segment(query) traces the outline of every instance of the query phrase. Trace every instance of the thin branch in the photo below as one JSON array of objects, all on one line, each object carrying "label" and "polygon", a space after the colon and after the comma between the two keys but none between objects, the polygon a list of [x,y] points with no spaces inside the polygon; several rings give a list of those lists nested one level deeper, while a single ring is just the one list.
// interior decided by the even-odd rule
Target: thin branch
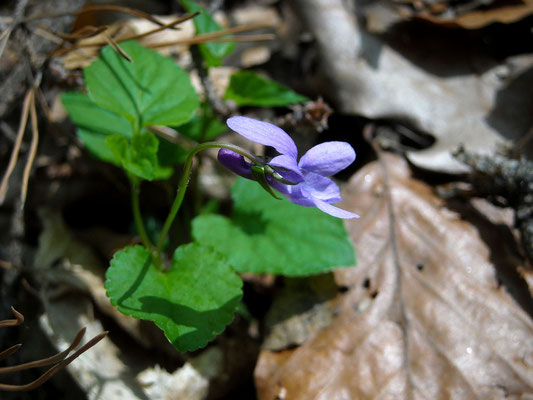
[{"label": "thin branch", "polygon": [[[172,21],[169,23],[161,25],[158,23],[159,27],[146,32],[132,35],[126,36],[122,38],[114,38],[115,42],[118,43],[129,40],[134,40],[142,38],[161,31],[167,29],[175,29],[175,25],[179,24],[192,18],[199,14],[197,11],[196,13],[188,14],[184,16]],[[80,48],[93,47],[100,47],[105,45],[109,43],[108,37],[105,41],[85,43],[78,43],[74,44],[70,47],[63,47],[58,49],[54,52],[53,56],[57,57],[62,56],[70,51],[74,51]],[[60,37],[59,35],[52,32],[49,32],[58,37]]]},{"label": "thin branch", "polygon": [[[229,35],[263,28],[271,26],[267,24],[251,24],[249,25],[243,25],[229,28],[215,32],[211,32],[198,35],[191,38],[179,39],[174,41],[170,41],[152,44],[148,47],[153,48],[165,47],[173,45],[184,44],[196,44],[208,42],[225,36],[229,36],[222,41],[234,41],[236,36],[230,36]],[[104,41],[100,42],[82,43],[67,50],[70,51],[78,48],[93,47],[100,47],[108,44]],[[131,37],[116,39],[118,43],[131,39]]]},{"label": "thin branch", "polygon": [[103,35],[106,41],[113,49],[116,52],[122,57],[131,63],[132,61],[131,57],[121,48],[119,46],[117,42],[110,36],[106,33],[104,31]]},{"label": "thin branch", "polygon": [[[251,24],[249,25],[245,25],[228,28],[223,30],[196,35],[194,37],[185,39],[180,39],[173,41],[163,42],[149,45],[152,48],[156,48],[182,44],[190,45],[217,41],[221,42],[240,41],[237,36],[233,36],[232,34],[264,28],[271,26],[267,24]],[[273,34],[267,38],[270,40],[274,38]],[[228,37],[223,38],[224,36]]]},{"label": "thin branch", "polygon": [[[113,38],[109,35],[105,35],[105,31],[110,27],[105,26],[101,27],[86,27],[72,34],[66,34],[56,33],[49,31],[47,32],[66,41],[72,41],[90,38],[102,33],[105,40],[105,42],[99,42],[91,44],[91,46],[99,46],[109,44],[120,54],[129,61],[131,62],[131,58],[118,47],[117,43],[129,40],[136,40],[156,33],[168,29],[174,29],[175,26],[197,16],[199,12],[188,14],[163,25],[160,25],[156,28],[143,33],[131,35],[118,39]],[[78,44],[68,48],[64,48],[63,51],[56,52],[56,56],[84,46]]]},{"label": "thin branch", "polygon": [[224,29],[219,31],[206,33],[198,36],[202,36],[204,38],[213,38],[231,34],[246,32],[259,29],[267,28],[272,26],[271,24],[263,23],[257,23],[253,24],[241,25]]},{"label": "thin branch", "polygon": [[97,35],[109,29],[109,26],[101,26],[97,27],[91,26],[86,26],[70,34],[65,33],[61,33],[55,32],[54,34],[64,40],[69,41],[74,41],[82,39],[86,39]]},{"label": "thin branch", "polygon": [[233,36],[226,38],[214,38],[209,40],[210,43],[233,42],[242,42],[265,41],[269,41],[275,39],[275,34],[257,34],[255,35],[247,35]]},{"label": "thin branch", "polygon": [[176,25],[186,21],[193,18],[199,14],[199,12],[194,12],[196,13],[189,14],[172,21],[168,24],[162,25],[157,28],[148,31],[143,33],[132,35],[120,40],[122,41],[139,39],[164,30],[170,28],[174,28]]}]

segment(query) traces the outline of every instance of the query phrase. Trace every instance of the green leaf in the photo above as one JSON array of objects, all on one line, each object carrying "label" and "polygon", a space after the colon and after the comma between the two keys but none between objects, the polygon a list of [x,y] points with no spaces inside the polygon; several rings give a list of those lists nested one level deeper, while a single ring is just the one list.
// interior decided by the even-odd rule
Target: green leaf
[{"label": "green leaf", "polygon": [[[207,11],[192,0],[180,0],[180,2],[185,9],[190,13],[200,11],[200,14],[193,19],[197,34],[200,34],[219,31],[223,29],[212,17]],[[199,44],[199,49],[204,59],[209,67],[220,66],[224,58],[232,52],[233,52],[236,46],[234,42],[228,42],[208,43],[203,43]]]},{"label": "green leaf", "polygon": [[119,134],[127,138],[132,138],[132,127],[125,118],[101,107],[94,103],[86,94],[79,92],[67,92],[60,97],[72,120],[78,127],[77,134],[88,150],[97,157],[105,161],[120,164],[120,161],[116,159],[111,150],[105,143],[106,137],[116,134]]},{"label": "green leaf", "polygon": [[296,93],[284,86],[276,82],[261,76],[251,71],[239,71],[231,76],[229,85],[224,96],[226,100],[233,100],[239,106],[249,106],[268,107],[283,106],[308,101],[309,99]]},{"label": "green leaf", "polygon": [[167,166],[171,166],[184,163],[186,159],[189,154],[188,150],[178,144],[170,142],[164,139],[158,137],[159,144],[158,153],[158,159],[161,165]]},{"label": "green leaf", "polygon": [[153,321],[165,334],[174,347],[181,352],[192,351],[204,346],[223,330],[232,320],[242,296],[242,281],[220,254],[209,248],[196,244],[190,244],[177,248],[171,266],[165,273],[158,271],[152,263],[150,252],[142,246],[128,247],[116,253],[106,274],[105,288],[112,304],[125,314],[140,319]]},{"label": "green leaf", "polygon": [[118,134],[106,137],[105,142],[112,152],[115,158],[125,170],[137,176],[147,180],[162,179],[167,179],[173,172],[172,168],[162,167],[159,165],[157,156],[159,143],[157,138],[150,132],[144,132],[139,134],[135,134],[130,143],[125,137]]},{"label": "green leaf", "polygon": [[192,225],[192,233],[195,240],[202,244],[213,247],[216,251],[225,255],[230,263],[240,272],[269,273],[290,276],[304,276],[321,273],[342,266],[351,266],[355,264],[355,252],[341,220],[330,216],[315,208],[299,206],[284,200],[276,200],[263,190],[258,183],[240,178],[233,188],[234,209],[232,219],[217,215],[202,215],[195,218]]},{"label": "green leaf", "polygon": [[132,62],[127,61],[108,45],[102,51],[100,57],[84,70],[84,74],[90,97],[95,103],[104,108],[122,116],[134,127],[134,132],[140,132],[142,127],[153,125],[177,126],[189,120],[199,105],[198,97],[192,86],[188,74],[171,59],[163,56],[156,52],[145,48],[133,41],[129,41],[120,44],[121,49],[125,51],[131,58]]},{"label": "green leaf", "polygon": [[178,132],[183,135],[198,142],[207,141],[211,140],[228,131],[227,126],[219,121],[210,108],[204,117],[199,115],[194,116],[189,122],[178,127],[177,128]]}]

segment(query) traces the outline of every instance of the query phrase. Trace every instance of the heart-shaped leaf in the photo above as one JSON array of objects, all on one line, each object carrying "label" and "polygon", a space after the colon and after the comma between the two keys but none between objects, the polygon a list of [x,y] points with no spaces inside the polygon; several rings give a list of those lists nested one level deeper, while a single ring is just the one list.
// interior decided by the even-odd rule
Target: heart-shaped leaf
[{"label": "heart-shaped leaf", "polygon": [[91,100],[87,94],[79,92],[70,92],[62,94],[61,98],[62,102],[67,110],[71,119],[78,127],[77,135],[91,153],[102,160],[121,165],[105,142],[107,137],[113,135],[118,134],[130,140],[133,134],[133,129],[130,123],[123,117],[113,112],[99,106]]},{"label": "heart-shaped leaf", "polygon": [[[178,146],[165,146],[165,150],[172,148],[172,155],[167,151],[158,152],[158,141],[151,133],[147,133],[146,127],[152,125],[169,125],[176,126],[187,122],[194,114],[199,105],[198,97],[191,84],[189,75],[173,61],[132,41],[119,44],[131,58],[133,62],[128,62],[109,46],[103,49],[100,57],[84,70],[89,95],[82,93],[64,93],[62,100],[72,119],[78,126],[78,135],[90,152],[105,161],[119,165],[128,171],[144,179],[166,179],[173,171],[161,167],[161,164],[174,164],[181,161]],[[158,156],[170,156],[163,160],[158,160]]]},{"label": "heart-shaped leaf", "polygon": [[161,272],[153,265],[151,253],[142,246],[128,247],[116,253],[106,274],[105,288],[112,304],[125,314],[141,319],[153,321],[162,329],[170,342],[181,352],[191,351],[203,347],[217,335],[230,323],[242,297],[242,281],[224,258],[212,249],[198,244],[190,244],[179,247],[175,252],[171,266],[167,271]]},{"label": "heart-shaped leaf", "polygon": [[355,264],[355,252],[345,230],[342,220],[330,216],[315,208],[298,206],[286,200],[275,200],[256,182],[243,179],[239,179],[232,189],[234,204],[234,211],[231,219],[218,215],[200,215],[193,220],[193,237],[200,243],[211,246],[219,252],[225,255],[231,264],[240,272],[269,273],[290,276],[304,276],[321,273],[340,266],[351,266]]},{"label": "heart-shaped leaf", "polygon": [[101,107],[123,116],[131,123],[136,132],[140,132],[140,128],[152,125],[160,125],[177,126],[189,120],[199,105],[198,97],[192,85],[188,74],[171,59],[156,52],[143,47],[133,41],[128,41],[120,44],[121,49],[131,57],[132,62],[127,61],[110,46],[105,47],[102,51],[100,57],[84,70],[84,76],[86,80],[90,98]]}]

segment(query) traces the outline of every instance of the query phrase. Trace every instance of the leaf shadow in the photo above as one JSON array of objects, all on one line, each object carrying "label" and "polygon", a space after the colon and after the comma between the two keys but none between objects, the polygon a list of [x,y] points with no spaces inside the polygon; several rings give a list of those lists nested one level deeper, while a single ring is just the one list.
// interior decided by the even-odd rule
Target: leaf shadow
[{"label": "leaf shadow", "polygon": [[149,269],[152,262],[152,256],[148,252],[146,259],[143,264],[143,266],[140,272],[133,283],[123,295],[117,300],[117,305],[126,309],[134,310],[134,309],[124,304],[123,305],[124,301],[132,296],[138,288],[144,279]]},{"label": "leaf shadow", "polygon": [[153,296],[145,296],[138,299],[142,304],[141,311],[147,313],[160,315],[167,318],[177,325],[182,325],[193,328],[194,330],[178,337],[171,343],[178,349],[182,348],[193,349],[198,347],[199,340],[198,335],[201,332],[205,332],[201,335],[204,342],[202,346],[206,344],[210,339],[220,333],[220,325],[225,327],[228,322],[227,317],[227,313],[222,310],[231,310],[232,313],[238,306],[241,296],[236,296],[225,303],[219,308],[205,311],[197,311],[190,307],[176,303],[164,298]]},{"label": "leaf shadow", "polygon": [[260,235],[265,234],[268,224],[268,223],[264,218],[262,213],[258,212],[248,212],[238,211],[240,212],[235,212],[231,221],[233,225],[239,228],[247,234],[251,236]]},{"label": "leaf shadow", "polygon": [[[497,92],[492,110],[486,115],[485,120],[489,126],[494,129],[508,140],[517,140],[527,134],[533,123],[533,117],[531,114],[523,111],[533,108],[533,95],[531,95],[533,88],[533,68],[528,68],[518,75],[512,77],[512,79]],[[533,147],[530,142],[524,144],[522,151],[531,154]]]},{"label": "leaf shadow", "polygon": [[[152,255],[147,251],[143,266],[134,281],[131,285],[117,301],[117,306],[124,310],[142,313],[147,315],[139,318],[150,320],[156,323],[165,332],[165,327],[158,323],[154,317],[148,318],[148,314],[161,316],[171,321],[175,325],[178,332],[178,337],[171,342],[173,346],[181,351],[195,350],[200,346],[207,344],[211,339],[222,331],[221,327],[224,327],[231,322],[232,317],[239,304],[242,296],[238,295],[230,299],[218,308],[204,311],[198,311],[188,306],[171,301],[163,297],[153,296],[146,296],[138,297],[137,300],[141,303],[141,307],[135,307],[125,304],[127,300],[134,296],[144,279],[152,264]],[[189,332],[182,335],[179,331],[178,325],[194,328]]]},{"label": "leaf shadow", "polygon": [[492,222],[472,205],[472,203],[463,199],[448,199],[445,204],[449,209],[457,212],[461,215],[463,220],[468,221],[478,232],[480,237],[487,245],[490,251],[489,256],[491,263],[494,265],[496,278],[499,286],[503,286],[512,298],[521,306],[523,310],[533,318],[533,298],[530,293],[527,283],[517,269],[517,265],[521,264],[522,257],[517,243],[510,228],[503,224],[496,224]]}]

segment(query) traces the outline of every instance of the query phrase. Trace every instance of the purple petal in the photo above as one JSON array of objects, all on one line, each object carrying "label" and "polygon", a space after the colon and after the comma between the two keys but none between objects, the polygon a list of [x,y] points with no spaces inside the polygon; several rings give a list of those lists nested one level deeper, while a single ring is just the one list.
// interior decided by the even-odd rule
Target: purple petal
[{"label": "purple petal", "polygon": [[254,180],[253,176],[251,172],[251,164],[245,161],[243,156],[231,150],[225,148],[221,148],[218,153],[218,159],[221,164],[232,171],[238,175],[248,179]]},{"label": "purple petal", "polygon": [[273,158],[268,164],[269,165],[278,168],[274,168],[282,177],[294,183],[299,183],[305,181],[304,177],[300,171],[296,159],[288,155],[280,155]]},{"label": "purple petal", "polygon": [[287,185],[275,180],[275,179],[269,176],[266,176],[267,181],[271,187],[272,187],[279,192],[289,197],[291,185]]},{"label": "purple petal", "polygon": [[283,184],[277,181],[270,177],[267,177],[267,180],[271,186],[279,192],[286,196],[288,200],[295,204],[303,206],[312,207],[316,206],[311,200],[307,198],[310,194],[303,195],[302,190],[302,185],[289,185]]},{"label": "purple petal", "polygon": [[321,200],[316,198],[312,198],[313,201],[316,207],[322,211],[328,214],[338,218],[347,219],[360,218],[359,215],[342,209],[334,206]]},{"label": "purple petal", "polygon": [[339,188],[335,182],[330,179],[315,173],[307,172],[305,175],[305,183],[303,186],[308,193],[313,197],[329,203],[334,203],[338,202],[342,200]]},{"label": "purple petal", "polygon": [[333,142],[326,142],[313,147],[302,156],[299,163],[299,167],[303,170],[316,173],[325,176],[332,176],[350,165],[355,160],[356,156],[354,149],[349,144],[345,142],[331,141]]},{"label": "purple petal", "polygon": [[227,124],[230,128],[251,141],[267,146],[271,146],[281,154],[285,154],[297,159],[297,149],[294,142],[287,133],[280,128],[267,122],[261,121],[246,117],[238,116],[228,118]]}]

